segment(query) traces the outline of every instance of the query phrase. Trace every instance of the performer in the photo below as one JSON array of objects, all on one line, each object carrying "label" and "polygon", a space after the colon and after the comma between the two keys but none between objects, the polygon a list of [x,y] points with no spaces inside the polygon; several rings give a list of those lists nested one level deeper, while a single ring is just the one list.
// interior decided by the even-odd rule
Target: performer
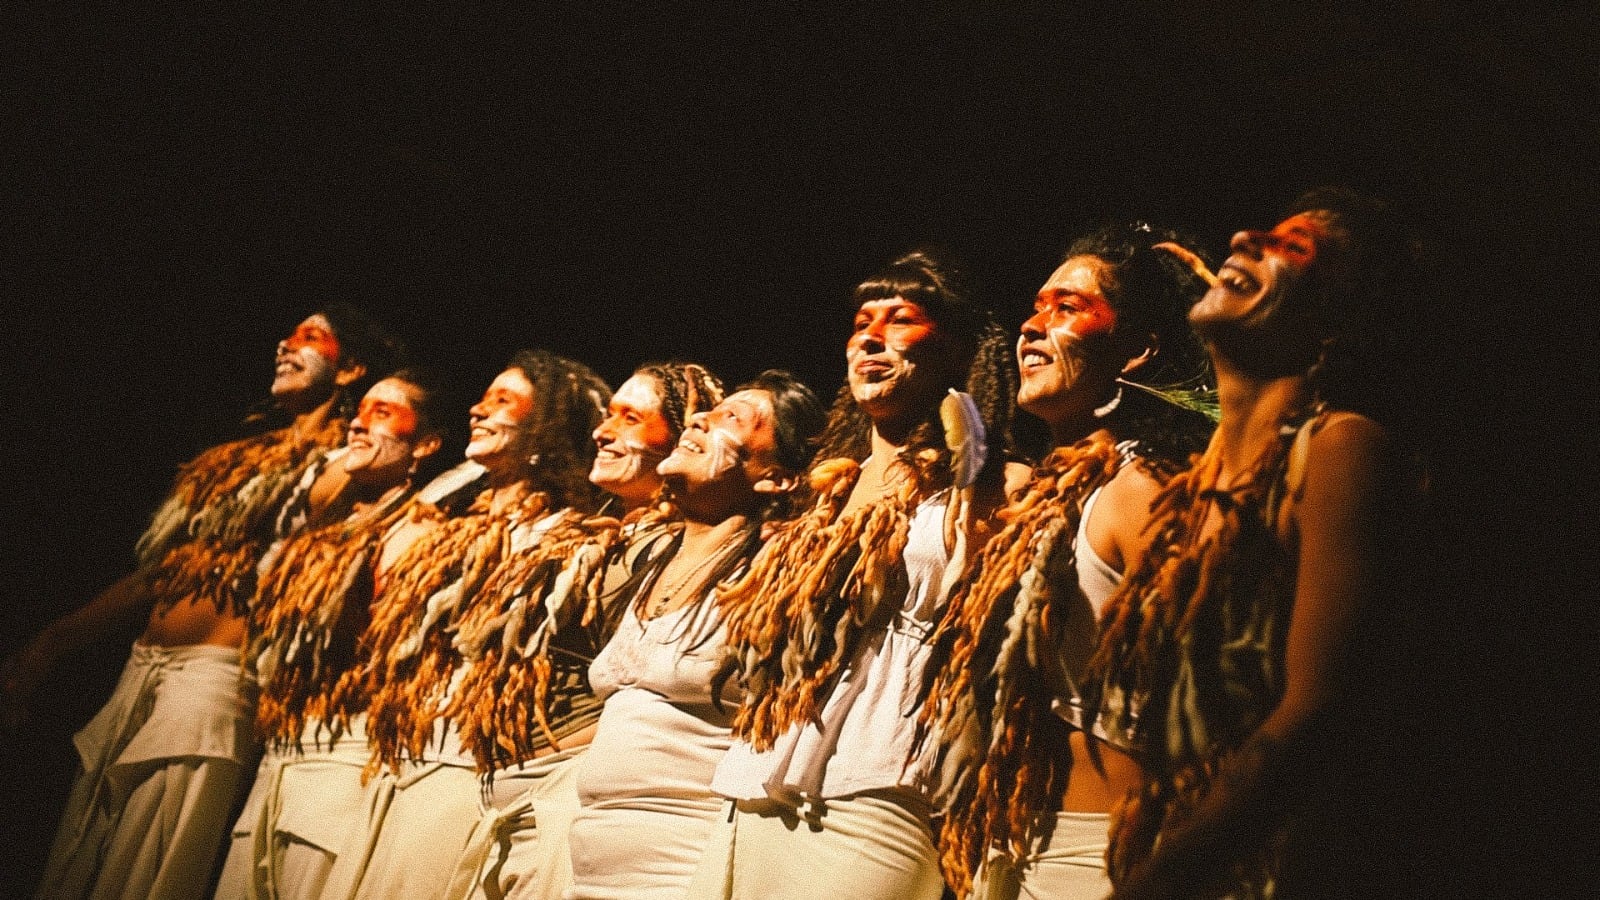
[{"label": "performer", "polygon": [[941,751],[954,778],[945,797],[939,844],[946,878],[958,897],[1101,898],[1112,890],[1104,866],[1111,807],[1140,780],[1135,760],[1113,744],[1102,743],[1077,715],[1075,691],[1095,644],[1099,615],[1139,546],[1151,503],[1163,484],[1204,446],[1212,422],[1191,404],[1206,374],[1205,356],[1185,316],[1206,285],[1185,260],[1198,258],[1171,233],[1141,223],[1106,228],[1075,242],[1037,295],[1034,314],[1021,326],[1019,406],[1047,422],[1055,446],[1023,491],[998,514],[1006,524],[959,582],[939,628],[935,659],[943,658],[922,717],[944,743]]},{"label": "performer", "polygon": [[462,658],[450,639],[464,609],[499,599],[489,593],[514,587],[491,576],[503,562],[533,545],[562,509],[594,510],[596,495],[586,478],[594,451],[590,436],[611,393],[584,365],[541,351],[521,351],[494,380],[480,402],[472,407],[466,468],[450,471],[420,493],[409,514],[386,536],[378,557],[378,582],[369,621],[358,646],[366,661],[359,670],[347,671],[331,694],[330,708],[353,716],[364,709],[371,779],[362,800],[364,818],[328,825],[347,834],[328,874],[325,897],[440,896],[448,886],[464,846],[480,818],[476,760],[446,715]]},{"label": "performer", "polygon": [[[271,398],[292,421],[284,427],[210,449],[185,466],[137,547],[139,566],[86,606],[54,622],[5,666],[8,703],[22,704],[56,662],[117,623],[145,614],[148,620],[109,702],[73,739],[82,762],[39,889],[40,897],[199,897],[212,876],[230,816],[260,750],[249,732],[255,697],[254,683],[239,676],[239,652],[256,563],[273,537],[275,516],[307,467],[340,442],[344,431],[345,405],[398,355],[398,343],[352,307],[332,305],[304,320],[277,348]],[[346,508],[352,499],[345,473],[331,470],[310,487],[306,502],[313,515]]]},{"label": "performer", "polygon": [[631,593],[618,630],[590,667],[591,684],[605,703],[597,731],[580,767],[577,788],[583,806],[570,831],[574,882],[564,896],[570,900],[682,898],[724,801],[710,790],[711,774],[731,743],[731,715],[712,697],[711,678],[723,645],[714,586],[743,567],[759,545],[763,519],[785,508],[786,495],[798,486],[825,416],[813,392],[784,372],[770,371],[747,383],[711,411],[695,417],[670,456],[659,466],[683,519],[669,548],[651,558],[644,578]]},{"label": "performer", "polygon": [[[676,516],[671,505],[661,501],[662,477],[655,471],[679,438],[687,419],[712,407],[723,396],[720,382],[704,368],[691,362],[642,365],[618,390],[594,433],[595,457],[589,480],[612,495],[607,508],[623,514],[621,519],[569,509],[529,549],[505,560],[459,618],[454,645],[463,656],[464,672],[447,712],[485,783],[480,818],[457,865],[446,898],[559,898],[572,878],[566,830],[578,808],[577,773],[601,714],[601,699],[590,690],[586,669],[611,632],[635,569],[666,539],[664,524]],[[493,587],[501,582],[516,586],[506,591]]]},{"label": "performer", "polygon": [[1336,773],[1341,755],[1361,752],[1331,727],[1370,675],[1353,669],[1353,633],[1403,559],[1414,480],[1384,425],[1355,410],[1363,399],[1350,388],[1381,386],[1381,357],[1369,357],[1356,369],[1346,364],[1382,332],[1382,320],[1406,303],[1414,287],[1411,245],[1382,206],[1342,190],[1309,193],[1273,230],[1238,232],[1211,288],[1189,316],[1209,348],[1218,381],[1221,418],[1212,441],[1194,468],[1173,479],[1157,500],[1152,544],[1111,603],[1086,688],[1086,716],[1107,708],[1118,727],[1130,729],[1145,769],[1146,782],[1119,813],[1109,858],[1118,897],[1246,897],[1273,893],[1277,853],[1291,840],[1299,798],[1318,796],[1315,779]]},{"label": "performer", "polygon": [[318,897],[343,834],[328,829],[361,799],[358,780],[326,777],[342,765],[358,771],[366,759],[365,737],[339,710],[330,715],[326,698],[341,676],[356,664],[355,641],[366,621],[375,552],[384,533],[400,519],[414,486],[436,475],[446,434],[444,390],[433,374],[408,367],[379,382],[369,390],[350,426],[346,447],[327,458],[347,474],[357,500],[349,515],[339,521],[314,523],[267,553],[253,610],[246,657],[261,688],[255,729],[269,744],[234,834],[217,891],[217,897]]},{"label": "performer", "polygon": [[[943,888],[929,826],[936,775],[924,759],[907,766],[917,722],[917,699],[930,649],[927,639],[963,558],[969,524],[1002,498],[1004,455],[1015,381],[1005,335],[935,256],[915,251],[856,288],[855,326],[846,348],[848,381],[834,407],[809,479],[817,497],[813,509],[771,539],[743,578],[721,598],[728,639],[723,668],[747,681],[749,696],[734,720],[735,743],[715,774],[713,789],[734,801],[730,822],[720,829],[691,888],[691,896],[937,898]],[[942,403],[951,434],[940,427]]]}]

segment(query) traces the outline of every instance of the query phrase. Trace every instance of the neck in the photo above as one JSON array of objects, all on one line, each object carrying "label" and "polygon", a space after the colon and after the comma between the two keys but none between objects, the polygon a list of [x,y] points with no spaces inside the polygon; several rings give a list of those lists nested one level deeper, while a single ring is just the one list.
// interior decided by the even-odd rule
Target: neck
[{"label": "neck", "polygon": [[492,473],[489,484],[490,495],[490,514],[496,516],[505,515],[516,505],[529,497],[533,492],[533,486],[530,478],[526,476],[512,480],[498,480]]},{"label": "neck", "polygon": [[293,434],[298,437],[304,437],[318,433],[332,421],[339,394],[335,392],[314,407],[295,413],[290,427]]},{"label": "neck", "polygon": [[1250,466],[1278,435],[1278,426],[1288,417],[1302,408],[1310,398],[1309,380],[1304,373],[1270,378],[1251,377],[1225,359],[1216,356],[1214,361],[1217,380],[1220,418],[1210,446],[1220,455],[1224,472],[1239,472]]},{"label": "neck", "polygon": [[1096,438],[1115,439],[1115,435],[1107,420],[1096,419],[1091,416],[1085,420],[1069,420],[1049,422],[1052,444],[1055,448],[1068,447],[1090,437]]},{"label": "neck", "polygon": [[746,514],[734,514],[717,521],[684,519],[683,541],[679,553],[697,559],[722,547],[736,534],[745,528],[752,521]]}]

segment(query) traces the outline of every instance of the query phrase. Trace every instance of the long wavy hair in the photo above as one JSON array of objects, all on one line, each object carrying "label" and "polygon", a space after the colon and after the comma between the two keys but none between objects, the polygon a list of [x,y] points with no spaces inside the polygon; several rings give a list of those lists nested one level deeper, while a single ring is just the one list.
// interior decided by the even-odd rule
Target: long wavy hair
[{"label": "long wavy hair", "polygon": [[535,433],[535,450],[539,459],[534,467],[533,488],[550,494],[550,508],[557,509],[568,506],[584,511],[594,511],[599,491],[587,479],[596,451],[592,435],[611,396],[611,390],[602,379],[584,364],[538,349],[525,349],[514,354],[506,368],[521,371],[534,388],[534,416],[529,428]]}]

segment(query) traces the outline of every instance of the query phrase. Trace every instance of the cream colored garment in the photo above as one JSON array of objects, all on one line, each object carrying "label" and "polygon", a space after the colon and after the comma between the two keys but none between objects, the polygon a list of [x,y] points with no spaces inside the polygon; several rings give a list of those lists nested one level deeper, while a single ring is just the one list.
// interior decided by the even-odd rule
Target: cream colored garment
[{"label": "cream colored garment", "polygon": [[731,817],[722,818],[685,895],[691,900],[815,900],[819,898],[850,898],[854,900],[939,900],[944,888],[928,826],[929,806],[902,791],[870,793],[827,801],[801,815],[791,806],[773,801],[735,801]]},{"label": "cream colored garment", "polygon": [[481,817],[479,809],[479,780],[471,769],[436,763],[406,765],[398,777],[384,769],[369,781],[363,797],[364,822],[349,823],[348,839],[341,844],[322,895],[329,900],[352,898],[387,900],[391,898],[430,898],[442,896],[450,884],[468,840]]},{"label": "cream colored garment", "polygon": [[558,900],[572,879],[567,835],[579,805],[576,788],[577,774],[586,747],[577,747],[528,761],[519,767],[496,772],[487,801],[482,804],[481,818],[470,835],[444,898],[450,900]]},{"label": "cream colored garment", "polygon": [[590,682],[597,695],[607,698],[598,729],[580,772],[578,788],[582,806],[570,834],[574,880],[564,900],[679,900],[695,870],[723,802],[710,789],[711,774],[730,744],[731,712],[736,701],[730,698],[724,714],[711,705],[710,682],[723,642],[713,597],[703,602],[642,622],[632,604],[624,613],[617,632],[590,667]]},{"label": "cream colored garment", "polygon": [[1052,830],[1035,853],[1028,856],[1019,870],[1002,857],[991,857],[975,878],[971,900],[1102,900],[1112,892],[1112,885],[1104,867],[1110,823],[1109,814],[1058,812]]},{"label": "cream colored garment", "polygon": [[833,798],[896,787],[926,797],[935,788],[931,752],[914,759],[917,699],[931,650],[928,638],[946,602],[940,588],[946,568],[953,564],[944,547],[943,522],[947,495],[942,494],[921,503],[911,519],[904,560],[910,590],[888,628],[861,635],[861,644],[826,700],[817,722],[791,728],[767,753],[757,753],[746,743],[736,741],[717,770],[711,787],[723,797],[751,800],[772,797],[797,805],[801,799]]},{"label": "cream colored garment", "polygon": [[361,772],[369,757],[362,717],[356,717],[337,743],[317,742],[318,721],[308,722],[303,736],[304,753],[270,751],[262,762],[253,787],[233,831],[232,842],[215,897],[219,900],[314,900],[321,896],[342,844],[348,840],[350,830],[366,820],[368,789],[361,784]]},{"label": "cream colored garment", "polygon": [[40,898],[175,898],[187,900],[203,895],[224,844],[229,819],[259,752],[251,736],[255,682],[241,677],[237,650],[209,645],[158,647],[135,644],[111,700],[73,739],[84,769],[75,783],[40,886]]}]

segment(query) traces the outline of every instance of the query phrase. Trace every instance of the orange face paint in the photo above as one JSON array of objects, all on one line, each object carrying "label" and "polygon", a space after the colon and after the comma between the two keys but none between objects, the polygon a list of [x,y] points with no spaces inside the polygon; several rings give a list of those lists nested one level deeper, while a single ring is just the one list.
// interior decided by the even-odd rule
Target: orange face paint
[{"label": "orange face paint", "polygon": [[292,334],[282,342],[285,350],[292,353],[308,348],[315,351],[330,362],[337,362],[340,356],[340,346],[328,320],[318,313],[310,317],[298,325]]}]

